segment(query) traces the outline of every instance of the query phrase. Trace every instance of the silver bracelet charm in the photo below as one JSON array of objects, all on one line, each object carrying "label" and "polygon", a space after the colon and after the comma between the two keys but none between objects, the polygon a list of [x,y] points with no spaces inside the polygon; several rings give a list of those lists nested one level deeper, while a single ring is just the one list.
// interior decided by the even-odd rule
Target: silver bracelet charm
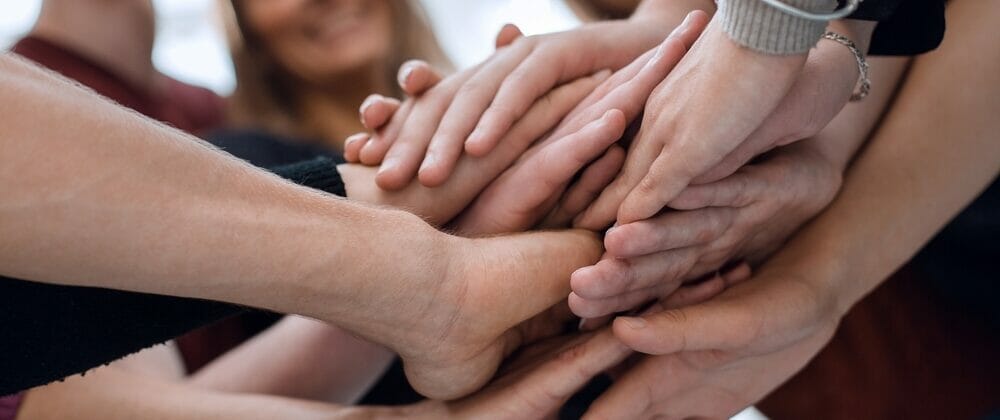
[{"label": "silver bracelet charm", "polygon": [[859,78],[859,87],[857,91],[853,93],[850,99],[852,101],[859,101],[863,99],[869,94],[871,87],[871,82],[869,72],[869,65],[864,55],[852,40],[842,35],[831,31],[827,31],[822,38],[834,41],[848,48],[854,56],[858,65],[860,77]]},{"label": "silver bracelet charm", "polygon": [[853,13],[859,6],[861,0],[847,0],[845,6],[837,10],[827,13],[815,13],[800,9],[790,5],[780,0],[759,0],[764,3],[781,11],[796,17],[808,20],[819,21],[829,21],[843,18]]}]

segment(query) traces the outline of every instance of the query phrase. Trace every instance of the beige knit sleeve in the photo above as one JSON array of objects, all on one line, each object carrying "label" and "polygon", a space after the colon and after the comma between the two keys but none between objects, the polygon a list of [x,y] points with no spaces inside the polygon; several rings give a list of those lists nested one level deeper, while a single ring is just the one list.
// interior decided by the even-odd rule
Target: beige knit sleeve
[{"label": "beige knit sleeve", "polygon": [[[767,4],[760,0],[718,0],[719,13],[722,18],[723,29],[735,42],[757,51],[769,54],[787,55],[804,53],[817,43],[824,32],[827,22],[809,20],[790,15]],[[836,0],[780,0],[791,6],[815,13],[830,12],[836,7]]]}]

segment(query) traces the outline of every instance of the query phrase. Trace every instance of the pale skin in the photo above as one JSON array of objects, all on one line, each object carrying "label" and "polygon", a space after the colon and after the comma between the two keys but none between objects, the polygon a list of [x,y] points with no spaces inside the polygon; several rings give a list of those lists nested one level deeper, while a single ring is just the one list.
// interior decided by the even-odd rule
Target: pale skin
[{"label": "pale skin", "polygon": [[[614,338],[609,329],[588,335],[556,338],[528,348],[497,381],[473,396],[451,402],[433,401],[398,407],[350,407],[291,398],[249,393],[237,393],[197,388],[148,376],[130,375],[111,367],[102,367],[91,372],[85,377],[74,376],[62,382],[35,389],[23,403],[18,418],[23,419],[54,419],[72,417],[115,419],[147,418],[158,419],[271,419],[275,418],[334,419],[410,418],[427,419],[456,418],[543,418],[553,415],[569,397],[600,371],[594,367],[623,361],[631,352]],[[46,404],[45,401],[60,401],[60,404]]]},{"label": "pale skin", "polygon": [[[988,23],[1000,18],[1000,7],[989,2],[959,1],[949,3],[947,19],[951,24],[940,49],[915,59],[896,100],[865,149],[847,173],[840,195],[826,211],[802,230],[750,280],[739,284],[703,304],[614,321],[614,334],[632,349],[652,355],[637,364],[591,407],[589,418],[651,418],[728,417],[767,394],[807,363],[825,345],[843,314],[918,251],[932,236],[1000,174],[1000,146],[994,135],[1000,128],[993,111],[1000,106],[1000,51],[996,50],[997,36]],[[962,83],[941,83],[959,79]]]},{"label": "pale skin", "polygon": [[[541,221],[544,226],[567,226],[610,181],[619,170],[623,156],[620,148],[610,146],[621,137],[625,122],[635,119],[641,111],[641,105],[658,81],[665,77],[695,40],[707,21],[704,14],[695,12],[657,47],[647,52],[614,75],[608,76],[606,71],[562,85],[540,99],[505,135],[495,152],[483,157],[462,156],[455,169],[457,175],[438,187],[431,189],[415,182],[398,191],[384,191],[371,182],[359,182],[358,197],[378,196],[380,201],[397,205],[411,197],[432,197],[429,191],[455,189],[456,185],[481,182],[473,189],[478,196],[470,195],[453,203],[427,204],[431,223],[443,223],[463,211],[449,226],[464,234],[492,234],[529,229]],[[379,97],[361,111],[362,119],[379,131],[400,107]],[[359,165],[343,165],[340,170],[346,179],[377,177],[372,169]],[[362,134],[351,138],[345,152],[349,156],[356,156],[358,145],[368,143],[370,135]],[[415,63],[423,74],[420,79],[433,81],[438,79],[424,63]],[[467,173],[488,171],[492,177],[468,177]],[[609,122],[607,134],[598,134],[601,122]],[[498,37],[498,45],[509,34],[506,27]],[[570,182],[579,173],[579,178],[574,184]]]},{"label": "pale skin", "polygon": [[[633,352],[616,340],[609,328],[594,333],[555,337],[522,349],[514,359],[506,365],[498,378],[481,391],[467,397],[449,402],[429,400],[407,406],[389,407],[348,407],[293,398],[185,386],[172,381],[169,374],[128,375],[123,370],[124,366],[102,367],[89,372],[86,377],[74,376],[61,382],[34,389],[22,403],[18,419],[40,419],[74,417],[121,418],[125,419],[134,417],[171,419],[202,418],[217,419],[240,418],[339,418],[358,419],[381,418],[423,418],[430,419],[453,418],[550,418],[578,390],[601,371],[600,367],[622,362]],[[686,288],[663,302],[666,307],[679,307],[707,301],[727,287],[744,280],[751,274],[745,266],[712,279],[699,286]]]},{"label": "pale skin", "polygon": [[[839,190],[842,175],[851,159],[879,119],[905,68],[905,59],[870,58],[874,89],[864,103],[848,106],[819,134],[799,143],[779,148],[761,160],[717,181],[687,187],[670,205],[672,209],[653,218],[613,228],[606,232],[607,255],[598,264],[574,272],[570,303],[576,314],[585,317],[597,317],[628,309],[669,293],[681,284],[715,270],[732,260],[748,260],[757,264],[778,249],[795,230],[826,207]],[[823,41],[806,63],[807,71],[827,68],[825,61],[842,59],[853,60],[853,55],[839,44]],[[788,109],[800,110],[809,108],[798,106]]]},{"label": "pale skin", "polygon": [[[825,61],[823,66],[810,70],[805,55],[773,56],[762,54],[736,44],[723,33],[716,18],[678,68],[662,82],[646,104],[647,113],[622,173],[585,214],[580,223],[595,228],[608,226],[615,222],[622,225],[653,217],[690,184],[714,181],[730,174],[755,156],[776,146],[787,144],[814,135],[834,117],[847,101],[858,77],[857,66],[850,55],[837,54],[835,59]],[[854,21],[831,22],[830,29],[848,36],[865,51],[874,23]],[[681,115],[675,110],[698,109],[697,113]]]},{"label": "pale skin", "polygon": [[[283,344],[294,339],[297,352],[278,352],[268,351],[276,344],[265,340],[254,340],[253,345],[241,346],[239,351],[225,358],[225,362],[208,365],[193,379],[201,385],[217,387],[225,390],[251,384],[250,391],[346,403],[354,402],[378,373],[386,367],[393,357],[391,352],[378,345],[356,339],[337,327],[305,318],[296,318],[279,324],[265,336],[274,338]],[[46,0],[31,31],[32,35],[65,47],[97,63],[135,86],[146,87],[151,95],[163,95],[158,90],[164,88],[164,79],[152,64],[152,52],[154,39],[155,17],[152,2],[143,1]],[[160,374],[166,371],[172,379],[181,380],[186,376],[175,349],[170,345],[156,347],[120,363],[125,370],[137,374]],[[305,358],[310,360],[312,369],[327,372],[303,388],[303,381],[287,379],[300,367],[295,363]],[[233,365],[252,365],[271,367],[270,375],[254,375]],[[262,363],[254,348],[259,346],[267,358],[267,364]],[[331,354],[325,346],[336,347],[339,354]],[[367,89],[366,84],[351,84]]]},{"label": "pale skin", "polygon": [[[296,373],[305,367],[301,358],[315,358],[323,344],[336,345],[346,353],[367,355],[372,352],[351,349],[367,343],[354,343],[340,331],[309,320],[292,318],[207,367],[190,379],[194,385],[226,391],[261,393],[336,401],[350,402],[365,390],[374,376],[366,372],[355,372],[350,369],[371,366],[370,362],[346,363],[328,354],[309,365],[310,373],[316,374],[316,369],[324,369],[326,374],[310,376],[316,379],[304,383]],[[557,122],[564,112],[580,101],[603,78],[585,78],[561,88],[518,125],[525,129],[515,130],[524,140],[503,144],[508,148],[522,143],[521,149],[514,148],[503,159],[504,153],[493,154],[484,162],[469,161],[466,176],[433,194],[421,187],[408,193],[386,194],[367,196],[360,192],[374,185],[369,178],[351,176],[355,172],[347,165],[341,167],[351,197],[403,206],[440,223],[451,217],[446,215],[433,216],[446,207],[433,197],[450,196],[458,211],[462,208],[461,200],[469,200],[487,182],[495,176],[495,172],[503,169],[535,138]],[[588,155],[581,155],[573,143],[596,144],[590,139],[604,138],[603,142],[608,145],[619,137],[624,123],[619,117],[612,117],[611,125],[603,129],[601,121],[587,125],[580,134],[572,134],[568,128],[563,130],[567,135],[556,145],[572,153],[567,155],[569,165],[554,173],[545,167],[526,172],[521,170],[522,176],[537,176],[543,179],[564,179],[566,183],[583,165],[602,153],[604,148],[592,149]],[[473,235],[482,230],[480,220],[504,223],[505,218],[488,215],[463,217],[463,232]],[[663,54],[658,60],[663,63],[643,71],[658,79],[654,72],[668,70],[680,57],[682,50],[670,49],[671,53]],[[295,352],[281,351],[276,353],[268,350],[278,343],[298,342]],[[530,220],[539,216],[516,215],[514,223],[534,224]],[[602,177],[604,184],[589,188],[602,188],[618,168],[614,167]],[[495,197],[517,208],[517,196],[505,200],[502,194]],[[556,148],[547,162],[552,163],[564,157]],[[145,369],[167,364],[160,360],[140,366]],[[148,352],[167,357],[165,349],[159,348]],[[614,110],[611,104],[600,104],[600,109]],[[528,201],[543,199],[551,195],[551,191]],[[418,92],[411,82],[402,87]],[[243,366],[257,366],[252,373]],[[628,89],[618,96],[633,94]],[[695,34],[691,34],[686,42],[691,43]]]},{"label": "pale skin", "polygon": [[[410,213],[360,205],[298,187],[228,157],[191,138],[123,110],[9,55],[0,64],[4,108],[0,182],[5,192],[0,212],[0,265],[3,275],[51,283],[85,285],[227,301],[326,320],[401,352],[411,380],[420,391],[434,397],[454,397],[474,390],[487,381],[505,353],[519,344],[512,328],[563,299],[569,291],[568,276],[573,269],[595,261],[601,246],[592,235],[581,232],[551,232],[491,239],[464,239],[440,233]],[[26,157],[42,158],[62,171],[50,172]],[[81,133],[101,133],[96,137],[81,139]]]},{"label": "pale skin", "polygon": [[382,188],[397,189],[407,185],[419,173],[420,182],[428,186],[436,186],[448,179],[459,156],[465,151],[475,156],[487,155],[499,142],[502,134],[529,109],[534,102],[557,85],[608,68],[614,70],[620,69],[654,46],[679,23],[689,11],[703,8],[714,11],[714,4],[699,0],[678,2],[654,0],[646,1],[628,21],[602,22],[586,25],[577,30],[562,33],[518,38],[483,64],[452,76],[410,105],[404,104],[391,123],[363,145],[357,155],[360,162],[370,165],[382,164],[376,181]]}]

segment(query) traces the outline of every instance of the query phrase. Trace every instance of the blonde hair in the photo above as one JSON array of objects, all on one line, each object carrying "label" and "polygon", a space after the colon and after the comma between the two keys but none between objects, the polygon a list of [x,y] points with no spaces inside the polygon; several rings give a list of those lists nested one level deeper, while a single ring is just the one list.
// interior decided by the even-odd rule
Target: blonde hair
[{"label": "blonde hair", "polygon": [[[248,27],[240,5],[240,0],[220,0],[237,83],[236,89],[230,98],[229,111],[229,123],[234,126],[253,127],[284,134],[290,134],[312,137],[319,136],[303,126],[296,104],[295,85],[291,76],[266,50],[259,39]],[[407,60],[417,58],[427,61],[441,72],[448,73],[454,70],[451,63],[437,41],[423,9],[416,0],[388,0],[391,9],[394,31],[391,51],[382,71],[388,86],[393,87],[393,96],[402,97],[395,79],[396,70]]]}]

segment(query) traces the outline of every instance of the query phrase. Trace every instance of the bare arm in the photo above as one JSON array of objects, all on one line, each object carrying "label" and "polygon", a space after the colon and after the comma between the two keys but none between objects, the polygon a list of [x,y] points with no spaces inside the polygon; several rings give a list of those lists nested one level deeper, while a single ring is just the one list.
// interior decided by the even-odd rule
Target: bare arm
[{"label": "bare arm", "polygon": [[977,196],[1000,172],[1000,144],[996,136],[1000,128],[995,112],[1000,106],[1000,51],[995,48],[998,38],[995,32],[984,29],[992,19],[1000,19],[1000,7],[988,2],[963,1],[949,5],[948,21],[962,21],[963,25],[953,25],[940,49],[917,59],[894,105],[869,146],[850,170],[840,196],[823,215],[789,246],[801,255],[813,253],[815,257],[802,259],[835,267],[837,287],[844,290],[839,306],[848,308],[912,256],[957,213]]},{"label": "bare arm", "polygon": [[[407,273],[383,271],[390,266],[376,262],[383,258],[410,259],[415,266],[429,271],[427,254],[406,250],[379,249],[377,244],[434,238],[433,230],[412,216],[401,212],[375,209],[326,196],[291,184],[219,152],[190,137],[133,114],[9,55],[0,58],[0,125],[4,126],[0,143],[0,274],[45,282],[95,286],[229,301],[287,312],[305,311],[309,304],[297,296],[310,296],[308,288],[356,289],[351,282],[383,275],[407,277]],[[325,296],[328,307],[349,309],[348,296]],[[279,284],[284,293],[269,291]],[[350,247],[342,238],[354,238]]]},{"label": "bare arm", "polygon": [[35,389],[28,393],[16,418],[25,420],[75,418],[129,419],[138,418],[175,419],[188,418],[217,419],[263,419],[286,418],[316,419],[351,418],[353,410],[326,404],[265,395],[243,394],[234,394],[202,389],[181,383],[167,381],[123,371],[110,367],[105,367],[93,371],[84,376],[74,376],[62,382]]},{"label": "bare arm", "polygon": [[370,388],[393,360],[394,354],[385,348],[353,336],[340,328],[310,319],[288,316],[271,328],[223,355],[191,376],[188,381],[199,387],[230,392],[266,394],[353,405]]},{"label": "bare arm", "polygon": [[523,334],[509,334],[522,323],[559,302],[569,293],[568,276],[576,268],[594,262],[601,248],[593,235],[585,232],[544,232],[469,240],[440,233],[412,213],[363,206],[291,184],[213,149],[197,140],[126,111],[10,55],[0,57],[0,198],[0,274],[41,282],[91,286],[225,301],[318,318],[395,349],[406,362],[408,377],[418,391],[438,398],[458,398],[482,386],[494,373],[507,349],[523,344]]}]

